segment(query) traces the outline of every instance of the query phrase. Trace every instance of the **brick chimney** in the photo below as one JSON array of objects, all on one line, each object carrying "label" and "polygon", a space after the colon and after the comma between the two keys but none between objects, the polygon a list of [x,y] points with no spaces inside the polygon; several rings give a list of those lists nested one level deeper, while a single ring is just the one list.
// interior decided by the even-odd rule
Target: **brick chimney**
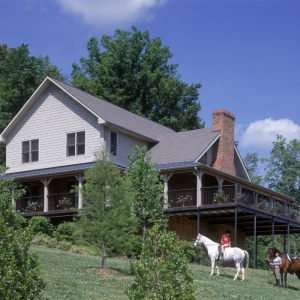
[{"label": "brick chimney", "polygon": [[235,176],[236,172],[234,162],[234,126],[235,116],[229,112],[224,109],[214,110],[212,114],[213,118],[213,131],[220,131],[220,137],[217,150],[213,164],[213,167],[220,170]]}]

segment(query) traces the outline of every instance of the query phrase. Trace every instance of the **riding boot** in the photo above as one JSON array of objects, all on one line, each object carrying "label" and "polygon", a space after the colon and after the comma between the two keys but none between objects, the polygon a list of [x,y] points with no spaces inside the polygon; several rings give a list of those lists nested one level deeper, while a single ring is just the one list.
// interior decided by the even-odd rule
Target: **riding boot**
[{"label": "riding boot", "polygon": [[276,286],[280,287],[280,279],[276,279]]}]

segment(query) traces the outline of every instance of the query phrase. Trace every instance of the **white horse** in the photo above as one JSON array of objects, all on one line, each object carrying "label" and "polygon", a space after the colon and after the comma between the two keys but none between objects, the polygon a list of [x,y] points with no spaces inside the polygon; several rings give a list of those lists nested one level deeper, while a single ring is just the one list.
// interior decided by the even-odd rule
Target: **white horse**
[{"label": "white horse", "polygon": [[[240,271],[242,271],[242,280],[246,279],[245,278],[245,270],[243,265],[246,260],[246,275],[248,271],[249,261],[249,256],[248,252],[239,248],[235,247],[229,247],[224,249],[224,255],[220,255],[219,260],[224,261],[234,261],[237,269],[237,272],[234,278],[236,280]],[[211,260],[211,276],[214,272],[214,266],[216,265],[217,274],[219,277],[219,269],[217,264],[217,260],[219,256],[219,252],[218,248],[219,244],[214,242],[208,238],[204,236],[199,233],[195,242],[194,245],[196,248],[199,244],[203,244],[207,250],[209,256]]]}]

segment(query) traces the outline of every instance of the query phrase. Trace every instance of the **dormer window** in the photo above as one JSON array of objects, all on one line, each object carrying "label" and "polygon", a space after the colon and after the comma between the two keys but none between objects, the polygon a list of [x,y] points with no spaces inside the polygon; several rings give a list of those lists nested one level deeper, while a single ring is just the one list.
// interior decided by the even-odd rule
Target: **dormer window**
[{"label": "dormer window", "polygon": [[22,143],[22,163],[24,163],[35,162],[39,160],[39,141],[38,139],[34,139],[36,140],[24,141]]},{"label": "dormer window", "polygon": [[117,133],[112,131],[111,130],[110,143],[110,153],[115,156],[117,156]]},{"label": "dormer window", "polygon": [[83,131],[80,132],[72,133],[67,134],[67,138],[66,153],[67,156],[72,156],[85,154],[85,132]]}]

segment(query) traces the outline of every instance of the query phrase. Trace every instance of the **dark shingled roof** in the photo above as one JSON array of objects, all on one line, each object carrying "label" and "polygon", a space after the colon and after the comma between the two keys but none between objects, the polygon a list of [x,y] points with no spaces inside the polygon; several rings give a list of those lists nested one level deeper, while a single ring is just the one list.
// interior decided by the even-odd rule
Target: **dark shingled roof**
[{"label": "dark shingled roof", "polygon": [[78,89],[66,84],[52,78],[50,79],[64,90],[71,95],[101,118],[107,122],[141,135],[156,141],[158,141],[158,136],[163,134],[167,134],[174,133],[174,131],[158,123],[154,122],[130,112],[111,103],[91,95]]},{"label": "dark shingled roof", "polygon": [[26,171],[14,173],[5,174],[1,176],[0,175],[0,180],[2,180],[10,178],[20,179],[27,178],[31,178],[43,176],[56,175],[73,172],[84,171],[90,168],[94,165],[94,161],[90,163],[86,163],[73,165],[69,165],[58,167],[49,168]]},{"label": "dark shingled roof", "polygon": [[183,132],[174,133],[162,136],[161,141],[150,150],[151,154],[152,161],[159,165],[169,164],[173,163],[190,162],[194,162],[207,151],[209,146],[218,138],[220,132],[213,132],[211,128],[203,128],[205,129],[200,129]]}]

